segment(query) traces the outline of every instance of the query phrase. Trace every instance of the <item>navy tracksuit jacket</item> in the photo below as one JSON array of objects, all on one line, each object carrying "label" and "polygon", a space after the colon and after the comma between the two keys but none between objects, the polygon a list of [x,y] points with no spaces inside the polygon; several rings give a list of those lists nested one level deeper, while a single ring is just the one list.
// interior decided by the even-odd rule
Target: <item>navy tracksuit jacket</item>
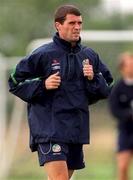
[{"label": "navy tracksuit jacket", "polygon": [[131,150],[133,149],[133,106],[133,85],[127,85],[124,80],[121,79],[114,87],[109,98],[110,103],[110,107],[113,115],[117,118],[118,124],[118,132],[119,130],[118,137],[118,151]]},{"label": "navy tracksuit jacket", "polygon": [[113,114],[117,119],[118,121],[118,126],[119,130],[126,131],[133,134],[133,111],[131,103],[133,103],[133,85],[128,85],[123,81],[125,80],[120,80],[117,84],[113,89],[110,96],[109,100],[110,102],[110,107]]},{"label": "navy tracksuit jacket", "polygon": [[[90,48],[84,47],[80,44],[80,39],[76,46],[72,48],[70,43],[60,38],[58,33],[56,33],[53,39],[53,42],[44,45],[35,50],[32,54],[24,58],[17,66],[15,70],[11,75],[9,79],[10,92],[17,96],[28,103],[28,116],[30,131],[30,146],[32,151],[36,151],[36,144],[51,141],[70,143],[79,143],[84,144],[89,143],[89,114],[88,105],[93,103],[100,99],[108,97],[110,90],[109,85],[113,82],[112,77],[109,71],[106,66],[102,63],[97,54]],[[61,83],[60,87],[56,90],[47,90],[44,86],[44,80],[57,71],[61,72],[60,73],[61,79]],[[90,81],[83,76],[83,61],[88,58],[94,69],[95,75],[94,79]]]}]

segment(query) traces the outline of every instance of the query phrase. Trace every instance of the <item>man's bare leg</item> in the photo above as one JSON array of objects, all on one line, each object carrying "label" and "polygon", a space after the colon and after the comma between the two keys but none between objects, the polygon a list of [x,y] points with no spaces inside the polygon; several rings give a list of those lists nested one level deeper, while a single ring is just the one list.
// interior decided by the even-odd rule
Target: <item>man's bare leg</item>
[{"label": "man's bare leg", "polygon": [[69,180],[68,170],[67,166],[66,161],[62,161],[64,160],[60,161],[55,161],[49,162],[44,165],[44,167],[48,176],[48,180]]},{"label": "man's bare leg", "polygon": [[69,180],[71,178],[74,172],[74,170],[68,170]]},{"label": "man's bare leg", "polygon": [[[74,170],[68,170],[69,178],[70,180],[74,172]],[[53,179],[50,179],[48,176],[48,180],[51,180]]]},{"label": "man's bare leg", "polygon": [[[69,180],[70,180],[74,172],[74,170],[68,170],[69,178]],[[48,176],[48,180],[51,180],[53,179],[50,179]]]},{"label": "man's bare leg", "polygon": [[118,180],[129,180],[128,177],[128,172],[130,164],[132,157],[132,152],[130,151],[122,151],[124,152],[119,152],[117,155],[117,159],[118,173]]}]

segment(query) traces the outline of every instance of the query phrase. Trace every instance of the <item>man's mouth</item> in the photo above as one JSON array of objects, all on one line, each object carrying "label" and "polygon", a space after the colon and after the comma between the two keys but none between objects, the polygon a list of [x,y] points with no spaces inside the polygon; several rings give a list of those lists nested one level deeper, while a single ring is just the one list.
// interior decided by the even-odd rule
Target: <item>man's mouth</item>
[{"label": "man's mouth", "polygon": [[81,34],[79,32],[76,32],[72,34],[75,35],[79,36]]}]

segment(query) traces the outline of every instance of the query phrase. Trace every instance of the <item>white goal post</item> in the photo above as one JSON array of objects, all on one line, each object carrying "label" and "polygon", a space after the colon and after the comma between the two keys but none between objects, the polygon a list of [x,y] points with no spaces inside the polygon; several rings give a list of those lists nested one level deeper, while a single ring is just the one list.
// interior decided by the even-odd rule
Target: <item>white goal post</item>
[{"label": "white goal post", "polygon": [[[116,30],[118,31],[114,30],[83,30],[81,33],[81,38],[83,42],[132,42],[133,40],[133,30]],[[45,38],[43,39],[38,39],[34,40],[29,44],[27,48],[27,52],[31,52],[32,51],[38,47],[44,44],[44,43],[48,43],[52,41],[50,40],[53,38]]]}]

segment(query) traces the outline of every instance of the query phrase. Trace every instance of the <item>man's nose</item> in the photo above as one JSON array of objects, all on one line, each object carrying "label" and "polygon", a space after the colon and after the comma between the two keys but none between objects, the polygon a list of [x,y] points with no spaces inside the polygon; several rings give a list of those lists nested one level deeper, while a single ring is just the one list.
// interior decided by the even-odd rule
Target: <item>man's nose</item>
[{"label": "man's nose", "polygon": [[77,22],[77,24],[75,24],[75,29],[80,30],[81,28],[81,24],[80,26]]}]

